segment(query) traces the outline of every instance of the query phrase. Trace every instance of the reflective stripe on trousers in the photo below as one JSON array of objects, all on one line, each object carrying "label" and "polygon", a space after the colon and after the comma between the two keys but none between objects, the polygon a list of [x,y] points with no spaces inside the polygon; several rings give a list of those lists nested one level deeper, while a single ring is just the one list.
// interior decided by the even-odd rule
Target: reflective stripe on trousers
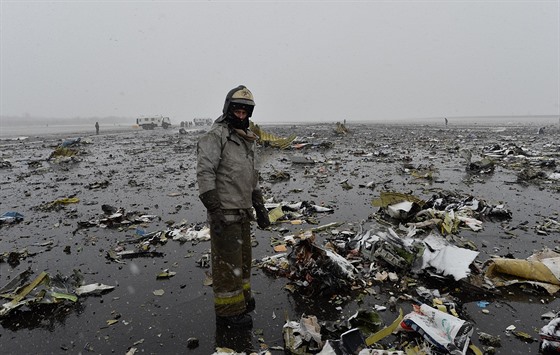
[{"label": "reflective stripe on trousers", "polygon": [[233,216],[227,215],[226,218],[233,219],[229,224],[224,227],[222,233],[218,234],[211,230],[212,273],[215,309],[216,315],[221,316],[229,316],[241,314],[245,311],[246,307],[245,305],[251,294],[250,277],[252,253],[251,245],[250,224],[249,218],[242,214]]}]

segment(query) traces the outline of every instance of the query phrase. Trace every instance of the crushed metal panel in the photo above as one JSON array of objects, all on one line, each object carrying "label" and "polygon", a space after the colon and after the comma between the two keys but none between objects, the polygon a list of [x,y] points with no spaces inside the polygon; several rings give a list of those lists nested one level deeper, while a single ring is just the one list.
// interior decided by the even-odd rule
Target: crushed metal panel
[{"label": "crushed metal panel", "polygon": [[282,149],[288,148],[297,136],[293,134],[286,138],[279,137],[267,132],[262,129],[257,125],[252,122],[250,128],[259,138],[259,139],[263,144]]},{"label": "crushed metal panel", "polygon": [[385,208],[391,205],[407,201],[415,203],[422,207],[424,206],[425,202],[421,199],[409,194],[387,191],[382,191],[379,198],[372,201],[372,205],[376,207],[383,207]]}]

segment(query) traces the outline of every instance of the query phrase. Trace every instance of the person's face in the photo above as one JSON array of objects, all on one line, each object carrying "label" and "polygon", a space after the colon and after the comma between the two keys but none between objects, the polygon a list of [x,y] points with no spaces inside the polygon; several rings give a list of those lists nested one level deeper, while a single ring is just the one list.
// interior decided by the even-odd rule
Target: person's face
[{"label": "person's face", "polygon": [[242,121],[246,119],[247,117],[248,112],[244,109],[235,109],[233,112],[236,118],[237,118]]}]

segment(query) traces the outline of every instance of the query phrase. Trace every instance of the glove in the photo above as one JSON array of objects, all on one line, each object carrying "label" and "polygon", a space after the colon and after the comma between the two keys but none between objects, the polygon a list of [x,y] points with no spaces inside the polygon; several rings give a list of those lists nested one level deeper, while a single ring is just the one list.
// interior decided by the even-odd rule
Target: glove
[{"label": "glove", "polygon": [[265,229],[271,225],[268,214],[268,210],[265,208],[262,193],[260,190],[254,190],[252,194],[252,203],[254,208],[256,212],[258,226],[262,229]]},{"label": "glove", "polygon": [[224,214],[221,208],[221,205],[217,190],[213,189],[215,190],[210,190],[200,195],[199,197],[202,202],[207,209],[209,214],[210,224],[211,229],[216,233],[219,234],[223,231],[223,229],[226,224],[226,219]]}]

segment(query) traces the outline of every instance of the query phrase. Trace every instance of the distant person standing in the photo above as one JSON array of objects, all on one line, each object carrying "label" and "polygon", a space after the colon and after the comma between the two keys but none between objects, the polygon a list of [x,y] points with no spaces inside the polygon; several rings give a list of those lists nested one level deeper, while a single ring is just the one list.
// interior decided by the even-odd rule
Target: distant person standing
[{"label": "distant person standing", "polygon": [[445,122],[445,126],[449,125],[448,124],[448,119],[446,118],[444,118]]},{"label": "distant person standing", "polygon": [[95,124],[96,133],[98,136],[99,132],[99,124],[97,121]]}]

